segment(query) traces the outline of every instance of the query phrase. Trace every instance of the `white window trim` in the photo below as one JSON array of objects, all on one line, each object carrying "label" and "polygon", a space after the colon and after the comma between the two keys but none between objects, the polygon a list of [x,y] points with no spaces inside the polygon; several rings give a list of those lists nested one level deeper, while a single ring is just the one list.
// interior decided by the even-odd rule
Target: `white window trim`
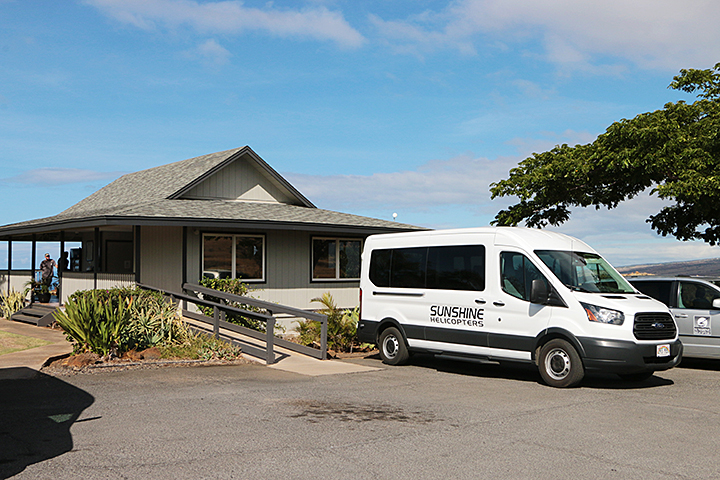
[{"label": "white window trim", "polygon": [[[342,237],[331,237],[315,236],[311,238],[311,269],[310,274],[311,278],[311,282],[352,282],[359,281],[361,277],[353,278],[340,278],[340,241],[355,241],[360,243],[360,257],[362,254],[364,240],[360,238]],[[314,258],[314,240],[331,240],[335,242],[335,253],[336,257],[335,278],[318,278],[314,277],[314,269],[313,267],[315,263]]]},{"label": "white window trim", "polygon": [[201,268],[201,272],[205,271],[204,249],[205,239],[207,236],[216,237],[232,237],[231,260],[231,274],[232,278],[237,278],[236,265],[236,238],[240,237],[249,238],[262,238],[262,278],[251,279],[247,278],[238,279],[244,283],[262,283],[266,282],[266,239],[265,235],[259,234],[242,234],[214,233],[208,232],[203,234],[201,249],[201,255],[202,261]]}]

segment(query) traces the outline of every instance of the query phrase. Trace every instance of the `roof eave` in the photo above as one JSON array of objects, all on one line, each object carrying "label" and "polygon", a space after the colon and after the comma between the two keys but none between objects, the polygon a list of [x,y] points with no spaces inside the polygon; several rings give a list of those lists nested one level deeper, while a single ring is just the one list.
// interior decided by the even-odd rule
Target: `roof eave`
[{"label": "roof eave", "polygon": [[330,224],[311,222],[268,221],[258,220],[226,219],[210,219],[179,217],[122,216],[107,215],[78,219],[57,220],[35,225],[21,226],[0,229],[0,240],[7,240],[11,237],[25,235],[45,233],[76,229],[118,225],[133,226],[182,226],[206,229],[216,228],[229,229],[236,228],[246,230],[250,229],[279,230],[346,233],[365,234],[404,232],[418,230],[424,230],[424,228],[400,224],[396,227],[364,225]]}]

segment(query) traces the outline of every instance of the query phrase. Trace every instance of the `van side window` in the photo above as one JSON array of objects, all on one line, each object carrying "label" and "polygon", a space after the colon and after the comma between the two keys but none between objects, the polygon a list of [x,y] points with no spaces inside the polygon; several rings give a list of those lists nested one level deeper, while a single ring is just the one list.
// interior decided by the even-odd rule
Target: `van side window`
[{"label": "van side window", "polygon": [[485,247],[481,245],[460,245],[454,246],[421,247],[373,250],[370,261],[369,277],[372,283],[379,287],[418,288],[481,291],[485,289]]},{"label": "van side window", "polygon": [[427,288],[437,289],[483,291],[485,287],[485,247],[481,245],[430,247],[427,265]]},{"label": "van side window", "polygon": [[425,279],[427,252],[427,247],[421,247],[419,248],[409,248],[395,249],[392,256],[390,278],[390,287],[413,288],[425,288]]},{"label": "van side window", "polygon": [[672,281],[645,281],[633,283],[634,287],[644,294],[653,298],[669,306],[672,306],[670,301],[671,299],[671,291]]},{"label": "van side window", "polygon": [[392,254],[392,250],[388,249],[386,250],[375,250],[372,252],[369,271],[369,278],[373,284],[379,287],[390,287],[390,269]]},{"label": "van side window", "polygon": [[682,281],[679,283],[678,302],[679,308],[708,310],[712,308],[712,303],[715,298],[719,298],[718,292],[705,285],[699,283]]},{"label": "van side window", "polygon": [[501,255],[501,283],[503,291],[513,296],[530,302],[530,290],[533,279],[542,279],[549,285],[545,278],[524,254],[513,252],[503,252]]}]

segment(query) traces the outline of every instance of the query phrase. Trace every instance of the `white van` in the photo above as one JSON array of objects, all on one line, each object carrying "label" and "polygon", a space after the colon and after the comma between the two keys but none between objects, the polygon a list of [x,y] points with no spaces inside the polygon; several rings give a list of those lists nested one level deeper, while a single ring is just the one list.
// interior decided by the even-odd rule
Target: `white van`
[{"label": "white van", "polygon": [[367,238],[362,255],[361,283],[361,315],[357,330],[360,341],[377,344],[383,362],[396,365],[406,362],[413,351],[494,361],[517,361],[537,364],[544,382],[553,387],[570,387],[579,383],[587,371],[615,372],[627,380],[643,380],[657,371],[671,368],[680,362],[682,349],[675,323],[665,305],[637,291],[608,263],[584,242],[566,235],[534,229],[508,227],[480,228],[374,235]]}]

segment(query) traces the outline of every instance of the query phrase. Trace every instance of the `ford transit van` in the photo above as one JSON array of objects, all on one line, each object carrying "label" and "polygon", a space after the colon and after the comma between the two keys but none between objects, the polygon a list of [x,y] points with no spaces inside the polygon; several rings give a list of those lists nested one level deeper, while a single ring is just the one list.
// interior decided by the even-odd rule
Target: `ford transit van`
[{"label": "ford transit van", "polygon": [[358,325],[358,338],[364,342],[377,344],[383,362],[393,365],[405,363],[414,351],[488,361],[510,361],[534,363],[547,384],[554,387],[569,387],[579,384],[587,371],[611,372],[629,380],[640,380],[652,376],[653,372],[671,368],[680,362],[682,351],[676,325],[666,305],[636,291],[608,262],[584,242],[566,235],[535,229],[508,227],[479,228],[376,235],[367,238],[362,255],[361,283],[361,315]]}]

